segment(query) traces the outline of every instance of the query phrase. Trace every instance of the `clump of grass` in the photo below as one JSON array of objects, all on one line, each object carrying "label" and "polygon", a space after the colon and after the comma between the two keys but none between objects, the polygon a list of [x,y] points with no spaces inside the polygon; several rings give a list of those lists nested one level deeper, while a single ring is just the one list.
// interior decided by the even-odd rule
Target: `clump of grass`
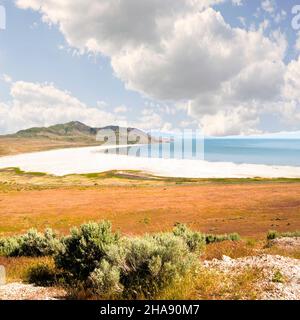
[{"label": "clump of grass", "polygon": [[232,241],[225,241],[223,242],[219,242],[210,244],[206,246],[202,256],[201,257],[202,261],[203,260],[222,259],[223,256],[228,256],[234,259],[250,256],[257,255],[256,248],[257,250],[256,246],[251,243],[249,245],[247,242],[243,241],[234,242]]},{"label": "clump of grass", "polygon": [[203,248],[206,243],[205,235],[202,234],[198,232],[195,232],[187,228],[187,226],[183,224],[176,224],[174,229],[173,230],[173,234],[177,237],[179,237],[184,240],[187,245],[192,252],[198,252]]},{"label": "clump of grass", "polygon": [[18,175],[22,175],[39,176],[47,176],[47,174],[42,172],[26,172],[17,167],[11,167],[13,168],[8,168],[8,170],[10,170],[14,172],[14,174]]},{"label": "clump of grass", "polygon": [[267,240],[273,240],[279,237],[279,233],[277,231],[271,230],[267,233]]},{"label": "clump of grass", "polygon": [[264,247],[264,253],[274,255],[278,255],[295,259],[300,259],[300,251],[298,247],[293,248],[289,248],[283,247],[283,248],[273,245]]},{"label": "clump of grass", "polygon": [[277,238],[284,238],[289,237],[291,238],[300,237],[300,231],[290,232],[285,232],[281,233],[273,230],[271,231],[269,231],[267,235],[267,240],[273,240]]},{"label": "clump of grass", "polygon": [[13,171],[15,172],[13,173],[20,175],[25,173],[26,172],[17,167],[14,167],[10,168],[7,169],[11,169]]},{"label": "clump of grass", "polygon": [[277,283],[283,283],[285,282],[285,278],[281,272],[279,271],[281,270],[276,270],[273,276],[272,281],[272,282]]},{"label": "clump of grass", "polygon": [[216,235],[212,235],[212,234],[205,235],[206,244],[210,244],[219,242],[228,241],[239,241],[240,239],[240,238],[239,234],[235,233],[231,233],[233,234]]},{"label": "clump of grass", "polygon": [[32,267],[36,266],[37,264],[48,265],[54,265],[53,259],[50,257],[33,258],[31,257],[0,257],[0,265],[4,266],[6,270],[6,278],[7,282],[15,282],[24,281],[26,282],[28,278],[28,270]]},{"label": "clump of grass", "polygon": [[211,234],[204,234],[197,232],[191,230],[184,224],[177,223],[173,231],[173,234],[180,237],[184,239],[191,250],[195,252],[195,251],[199,250],[204,247],[205,244],[209,244],[222,242],[227,241],[231,241],[235,242],[240,240],[240,238],[239,234],[235,233],[219,235]]},{"label": "clump of grass", "polygon": [[26,282],[40,286],[48,287],[53,286],[57,284],[58,278],[58,274],[57,270],[56,270],[53,262],[51,261],[53,263],[39,263],[30,267],[27,271],[26,274]]},{"label": "clump of grass", "polygon": [[263,290],[259,288],[259,284],[264,277],[262,270],[255,268],[249,268],[238,272],[226,273],[215,270],[199,269],[196,273],[192,273],[181,279],[173,285],[169,287],[156,297],[157,299],[168,300],[249,300],[253,300],[260,299]]}]

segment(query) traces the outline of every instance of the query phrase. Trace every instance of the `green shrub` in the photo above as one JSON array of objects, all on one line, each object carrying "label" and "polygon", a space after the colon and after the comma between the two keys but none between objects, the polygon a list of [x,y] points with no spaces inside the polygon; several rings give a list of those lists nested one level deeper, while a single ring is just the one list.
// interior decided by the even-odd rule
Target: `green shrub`
[{"label": "green shrub", "polygon": [[290,232],[280,233],[280,235],[278,236],[283,237],[292,237],[290,238],[300,237],[300,231],[293,231],[295,232]]},{"label": "green shrub", "polygon": [[285,278],[281,272],[279,271],[281,270],[277,270],[274,274],[272,280],[272,282],[277,283],[283,283],[285,282]]},{"label": "green shrub", "polygon": [[115,295],[120,293],[124,290],[120,282],[120,268],[112,265],[112,264],[105,260],[100,263],[99,267],[94,270],[90,275],[88,279],[88,287],[92,288],[92,292],[97,295],[102,297],[111,298]]},{"label": "green shrub", "polygon": [[54,255],[58,250],[60,246],[60,241],[55,233],[50,229],[46,229],[46,231],[42,234],[38,232],[34,229],[30,229],[28,233],[22,236],[20,243],[19,251],[17,255],[20,256],[35,257],[50,256]]},{"label": "green shrub", "polygon": [[277,231],[274,231],[272,230],[268,232],[267,236],[267,240],[273,240],[277,238],[278,236],[278,235]]},{"label": "green shrub", "polygon": [[174,235],[182,238],[187,244],[190,249],[191,252],[196,252],[202,249],[205,244],[209,244],[217,242],[228,241],[238,241],[240,240],[240,236],[236,233],[220,235],[206,234],[204,234],[190,230],[186,225],[182,224],[176,224],[174,230],[173,228],[173,233]]},{"label": "green shrub", "polygon": [[55,285],[57,282],[57,276],[56,272],[54,268],[48,265],[43,264],[39,264],[37,265],[32,267],[28,270],[26,278],[28,283],[34,284],[38,286],[42,286],[46,287]]},{"label": "green shrub", "polygon": [[121,266],[120,281],[124,289],[123,295],[127,298],[137,298],[141,297],[150,298],[154,298],[156,294],[168,286],[175,280],[184,275],[194,266],[196,259],[194,254],[190,253],[188,246],[182,239],[171,234],[159,234],[161,235],[147,236],[140,238],[130,239],[123,264]]},{"label": "green shrub", "polygon": [[[95,295],[99,298],[110,298],[114,297],[135,299],[140,298],[154,298],[157,293],[164,289],[177,279],[189,272],[196,264],[196,255],[190,252],[189,248],[183,239],[168,233],[164,234],[148,235],[141,237],[120,239],[111,233],[107,235],[99,241],[99,231],[96,236],[92,236],[93,241],[88,241],[91,251],[87,251],[86,246],[81,248],[81,243],[86,241],[81,239],[80,243],[76,241],[77,245],[72,247],[73,255],[62,253],[56,259],[56,265],[71,274],[74,280],[71,284],[70,290],[73,294],[78,288],[78,294],[82,295],[83,290],[88,295]],[[96,228],[110,228],[109,224],[101,224],[92,227],[92,231]],[[66,246],[64,250],[72,250],[69,242],[65,241]],[[89,257],[81,255],[86,252],[90,252]],[[75,236],[78,237],[78,233],[82,234],[78,229]],[[98,242],[95,248],[94,241]],[[78,244],[81,249],[77,248]],[[80,251],[80,255],[76,254]],[[77,264],[81,262],[80,266]]]},{"label": "green shrub", "polygon": [[110,222],[103,222],[101,223],[90,223],[82,225],[80,228],[72,228],[70,236],[66,237],[62,240],[63,244],[61,249],[55,257],[55,262],[57,267],[60,268],[69,273],[70,276],[78,280],[85,280],[89,277],[90,273],[94,271],[96,267],[98,267],[101,261],[107,257],[107,253],[111,246],[117,244],[119,241],[119,235],[112,232]]},{"label": "green shrub", "polygon": [[10,238],[6,238],[0,239],[0,256],[12,256],[16,255],[16,251],[17,253],[20,246],[19,239],[18,237],[8,237]]},{"label": "green shrub", "polygon": [[174,230],[173,228],[173,233],[176,237],[180,237],[181,238],[185,241],[191,252],[197,252],[201,250],[204,247],[205,243],[205,235],[202,234],[198,232],[195,232],[189,229],[186,225],[182,224],[176,224]]},{"label": "green shrub", "polygon": [[62,280],[64,285],[73,293],[90,295],[95,295],[100,298],[110,298],[114,297],[135,299],[140,298],[154,298],[174,282],[191,272],[197,270],[197,255],[205,244],[228,240],[234,241],[239,240],[239,235],[235,234],[223,235],[207,235],[192,231],[182,224],[177,224],[172,233],[155,234],[132,238],[121,238],[118,234],[113,232],[109,222],[83,224],[78,228],[73,228],[69,236],[59,239],[55,233],[49,229],[42,234],[33,229],[24,235],[0,240],[0,254],[10,256],[27,256],[34,257],[54,255],[55,266],[49,265],[38,265],[28,270],[28,282],[44,286],[52,285]]},{"label": "green shrub", "polygon": [[291,238],[296,237],[300,237],[300,231],[290,232],[280,233],[276,231],[269,231],[267,235],[267,240],[273,240],[277,238],[282,238],[289,237]]},{"label": "green shrub", "polygon": [[43,234],[34,229],[30,229],[26,234],[19,236],[11,237],[0,240],[0,255],[8,256],[13,257],[35,257],[50,256],[55,254],[58,250],[60,246],[60,241],[55,233],[51,229],[47,229]]},{"label": "green shrub", "polygon": [[240,239],[240,238],[239,234],[235,233],[231,233],[233,234],[216,235],[212,235],[212,234],[205,235],[205,240],[206,244],[210,244],[218,242],[229,241],[239,241]]}]

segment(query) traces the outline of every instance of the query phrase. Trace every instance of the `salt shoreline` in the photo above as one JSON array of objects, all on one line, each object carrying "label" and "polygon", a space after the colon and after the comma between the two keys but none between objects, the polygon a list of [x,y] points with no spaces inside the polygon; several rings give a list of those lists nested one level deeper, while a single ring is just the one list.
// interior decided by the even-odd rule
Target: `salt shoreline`
[{"label": "salt shoreline", "polygon": [[97,151],[105,149],[115,148],[115,146],[72,148],[22,154],[11,156],[0,157],[0,168],[17,167],[25,171],[42,172],[59,176],[70,174],[79,174],[99,172],[104,172],[114,170],[137,170],[164,177],[199,178],[251,178],[255,177],[268,178],[300,178],[300,167],[260,165],[252,164],[237,164],[226,162],[211,162],[196,160],[161,159],[151,158],[140,158],[136,157],[111,154],[105,154]]}]

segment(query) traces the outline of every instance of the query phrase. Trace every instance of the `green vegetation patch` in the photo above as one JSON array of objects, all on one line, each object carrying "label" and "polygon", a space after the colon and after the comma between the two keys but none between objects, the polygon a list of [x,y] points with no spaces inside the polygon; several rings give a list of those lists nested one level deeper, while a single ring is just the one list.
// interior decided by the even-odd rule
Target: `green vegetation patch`
[{"label": "green vegetation patch", "polygon": [[177,224],[172,232],[147,235],[136,237],[123,237],[113,231],[110,222],[103,221],[99,223],[91,222],[72,229],[70,235],[59,238],[52,230],[48,229],[43,234],[32,229],[24,235],[0,239],[0,255],[10,257],[36,257],[53,256],[55,265],[36,265],[29,269],[27,278],[30,283],[47,286],[62,282],[69,292],[75,297],[83,293],[87,296],[101,298],[152,299],[172,284],[198,268],[198,261],[199,255],[207,243],[228,240],[236,241],[240,238],[236,235],[208,236],[191,230],[182,224]]},{"label": "green vegetation patch", "polygon": [[0,256],[13,257],[41,257],[54,255],[58,250],[61,245],[61,241],[58,237],[57,234],[50,229],[46,229],[46,230],[43,234],[34,229],[30,229],[27,233],[23,235],[4,238],[0,239]]},{"label": "green vegetation patch", "polygon": [[300,231],[290,232],[285,232],[281,233],[273,230],[271,231],[269,231],[267,235],[267,240],[273,240],[277,238],[291,238],[300,237]]}]

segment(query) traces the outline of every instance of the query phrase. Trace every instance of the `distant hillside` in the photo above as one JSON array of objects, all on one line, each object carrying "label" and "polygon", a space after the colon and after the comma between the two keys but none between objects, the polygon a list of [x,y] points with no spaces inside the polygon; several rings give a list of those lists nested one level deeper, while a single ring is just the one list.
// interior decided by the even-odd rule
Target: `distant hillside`
[{"label": "distant hillside", "polygon": [[65,148],[101,145],[104,141],[108,141],[112,144],[118,143],[123,144],[136,144],[138,143],[145,144],[149,143],[150,138],[154,141],[148,134],[140,130],[132,128],[124,128],[116,126],[109,126],[101,128],[94,128],[77,121],[73,121],[65,124],[59,124],[48,127],[38,127],[22,130],[14,134],[0,136],[0,156],[17,154],[21,153],[41,151],[61,148]]},{"label": "distant hillside", "polygon": [[48,127],[35,127],[24,130],[19,131],[15,134],[10,136],[20,137],[25,138],[31,138],[44,137],[48,138],[61,137],[91,137],[95,136],[97,132],[96,129],[89,127],[82,123],[73,121],[75,122],[71,122],[64,124],[59,124]]},{"label": "distant hillside", "polygon": [[[126,141],[126,143],[148,143],[150,136],[146,133],[138,129],[132,128],[124,128],[117,126],[109,126],[100,128],[96,128],[88,126],[80,122],[76,121],[73,121],[68,123],[63,124],[59,124],[48,127],[37,127],[31,128],[24,130],[19,131],[15,134],[9,135],[5,137],[14,138],[40,138],[53,140],[74,141],[90,141],[94,143],[96,142],[96,137],[98,138],[98,142],[105,141],[105,135],[113,141]],[[127,139],[128,135],[131,138]]]}]

